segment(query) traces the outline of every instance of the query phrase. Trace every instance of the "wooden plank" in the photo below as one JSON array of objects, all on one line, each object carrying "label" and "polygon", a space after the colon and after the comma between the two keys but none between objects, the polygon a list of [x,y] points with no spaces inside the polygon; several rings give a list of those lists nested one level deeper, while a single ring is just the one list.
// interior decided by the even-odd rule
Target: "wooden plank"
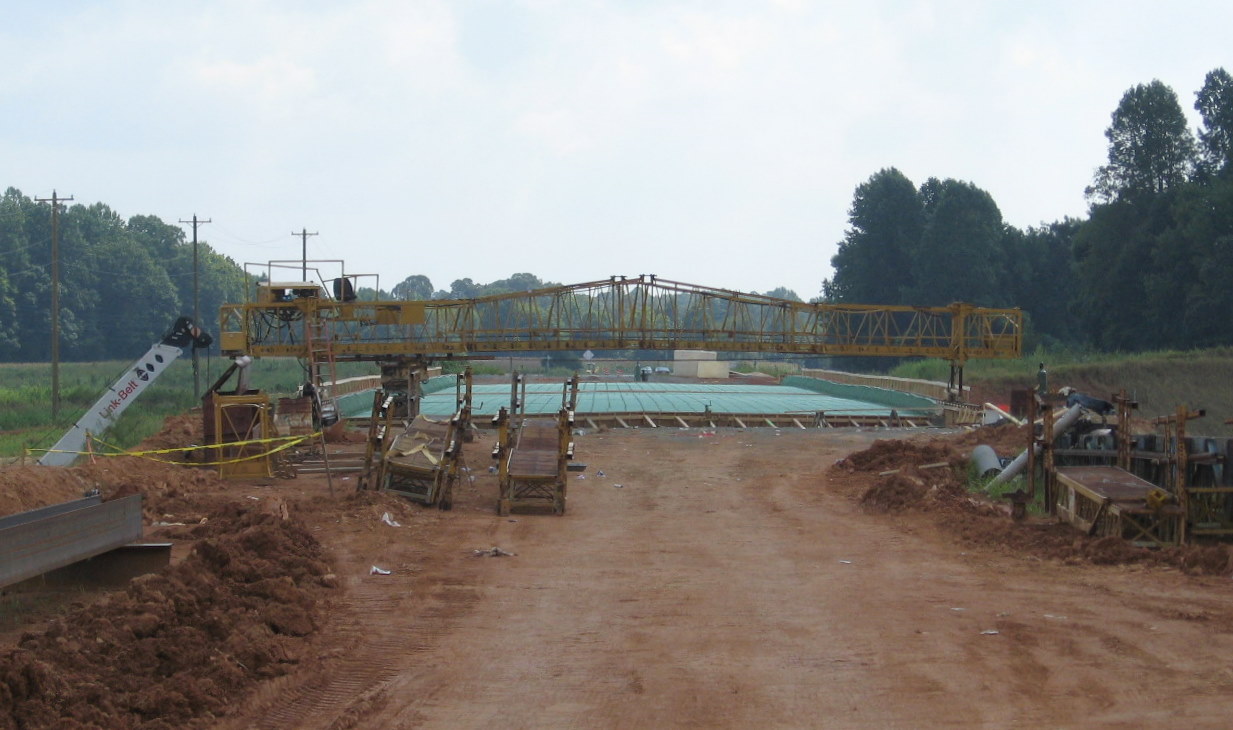
[{"label": "wooden plank", "polygon": [[1096,530],[1102,517],[1107,510],[1109,505],[1109,501],[1104,499],[1100,504],[1090,526],[1087,531],[1087,536],[1094,536]]},{"label": "wooden plank", "polygon": [[807,430],[805,426],[797,419],[796,418],[792,418],[793,423],[799,428],[803,430]]},{"label": "wooden plank", "polygon": [[768,418],[764,418],[764,420],[768,425],[769,426],[773,428],[778,428],[777,424],[776,424],[771,420]]},{"label": "wooden plank", "polygon": [[649,415],[643,413],[643,417],[649,425],[653,428],[658,428],[657,424],[651,419]]},{"label": "wooden plank", "polygon": [[615,420],[624,428],[629,428],[628,424],[622,419],[618,416],[614,416]]},{"label": "wooden plank", "polygon": [[740,428],[744,429],[748,427],[742,422],[740,418],[736,416],[733,416],[734,421],[738,424]]},{"label": "wooden plank", "polygon": [[586,420],[589,426],[594,430],[598,431],[599,429],[598,425],[589,417],[587,417]]},{"label": "wooden plank", "polygon": [[683,420],[680,416],[673,416],[681,426],[683,428],[689,428],[688,423]]},{"label": "wooden plank", "polygon": [[[918,470],[930,470],[942,468],[950,466],[949,462],[939,462],[923,465],[917,467]],[[878,476],[886,476],[898,473],[902,470],[899,468],[895,469],[879,472]]]}]

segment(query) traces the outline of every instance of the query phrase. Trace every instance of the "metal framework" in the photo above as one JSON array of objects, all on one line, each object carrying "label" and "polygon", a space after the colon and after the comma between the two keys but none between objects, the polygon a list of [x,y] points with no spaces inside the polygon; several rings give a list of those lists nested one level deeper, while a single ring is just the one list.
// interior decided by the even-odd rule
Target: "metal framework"
[{"label": "metal framework", "polygon": [[447,421],[437,421],[421,415],[413,415],[400,433],[394,433],[397,394],[381,390],[376,391],[366,447],[365,463],[358,487],[364,489],[377,487],[428,505],[436,505],[443,510],[452,509],[454,488],[463,472],[463,442],[468,440],[472,402],[472,376],[469,368],[459,378],[459,391],[456,413]]},{"label": "metal framework", "polygon": [[692,349],[822,356],[917,356],[942,358],[960,366],[971,358],[1017,358],[1021,353],[1023,318],[1020,309],[993,309],[958,303],[943,307],[885,306],[794,302],[767,296],[705,287],[643,275],[469,299],[414,301],[359,301],[347,296],[357,289],[350,276],[333,280],[334,297],[324,287],[309,283],[260,283],[252,302],[221,307],[221,348],[225,354],[312,359],[316,334],[329,331],[333,358],[340,360],[432,359],[478,357],[500,353],[640,349]]},{"label": "metal framework", "polygon": [[496,459],[499,484],[498,514],[507,516],[513,508],[549,508],[557,515],[563,515],[566,508],[567,474],[573,468],[574,446],[572,436],[578,392],[578,379],[575,375],[563,385],[562,406],[555,417],[529,417],[519,414],[524,400],[519,398],[520,375],[512,375],[511,409],[502,407],[493,421],[498,437],[491,456]]}]

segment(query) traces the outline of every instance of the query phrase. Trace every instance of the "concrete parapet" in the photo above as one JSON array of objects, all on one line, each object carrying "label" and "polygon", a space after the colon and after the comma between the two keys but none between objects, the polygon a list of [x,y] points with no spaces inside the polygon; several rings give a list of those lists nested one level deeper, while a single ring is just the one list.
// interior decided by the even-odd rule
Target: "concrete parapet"
[{"label": "concrete parapet", "polygon": [[[877,375],[860,374],[821,369],[802,369],[801,375],[833,382],[857,385],[862,385],[917,394],[939,401],[948,400],[948,384],[943,382]],[[964,392],[970,391],[970,387],[964,386]]]}]

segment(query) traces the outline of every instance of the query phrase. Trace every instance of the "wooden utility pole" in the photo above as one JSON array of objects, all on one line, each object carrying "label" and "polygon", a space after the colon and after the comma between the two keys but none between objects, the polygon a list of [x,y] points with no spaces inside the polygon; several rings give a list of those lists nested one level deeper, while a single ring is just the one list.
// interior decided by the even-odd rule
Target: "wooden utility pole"
[{"label": "wooden utility pole", "polygon": [[319,235],[317,232],[309,233],[305,228],[300,232],[295,232],[293,231],[291,235],[300,237],[302,242],[302,281],[307,281],[307,268],[306,264],[307,260],[306,249],[306,245],[307,237]]},{"label": "wooden utility pole", "polygon": [[[195,213],[191,221],[179,220],[182,224],[191,223],[193,228],[193,324],[197,327],[201,327],[199,293],[199,265],[198,242],[198,229],[199,225],[211,223],[213,219],[200,220]],[[195,400],[200,400],[201,396],[199,377],[199,353],[194,345],[192,353],[193,391]]]},{"label": "wooden utility pole", "polygon": [[51,198],[36,199],[37,202],[52,202],[51,259],[51,349],[52,371],[52,422],[58,421],[60,408],[59,365],[59,347],[60,341],[59,318],[59,248],[58,221],[61,204],[66,201],[74,201],[73,196],[59,197],[55,189]]}]

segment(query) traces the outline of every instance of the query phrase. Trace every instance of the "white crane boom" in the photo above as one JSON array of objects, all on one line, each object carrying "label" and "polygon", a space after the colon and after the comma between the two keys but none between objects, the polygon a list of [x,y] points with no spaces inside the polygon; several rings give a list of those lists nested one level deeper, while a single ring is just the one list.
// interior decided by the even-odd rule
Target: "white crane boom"
[{"label": "white crane boom", "polygon": [[101,434],[115,423],[126,408],[159,377],[166,368],[182,354],[184,347],[191,345],[195,348],[208,346],[212,341],[211,337],[194,326],[188,317],[180,317],[161,341],[155,344],[106,390],[96,403],[37,461],[42,466],[70,466],[84,450],[88,434]]}]

